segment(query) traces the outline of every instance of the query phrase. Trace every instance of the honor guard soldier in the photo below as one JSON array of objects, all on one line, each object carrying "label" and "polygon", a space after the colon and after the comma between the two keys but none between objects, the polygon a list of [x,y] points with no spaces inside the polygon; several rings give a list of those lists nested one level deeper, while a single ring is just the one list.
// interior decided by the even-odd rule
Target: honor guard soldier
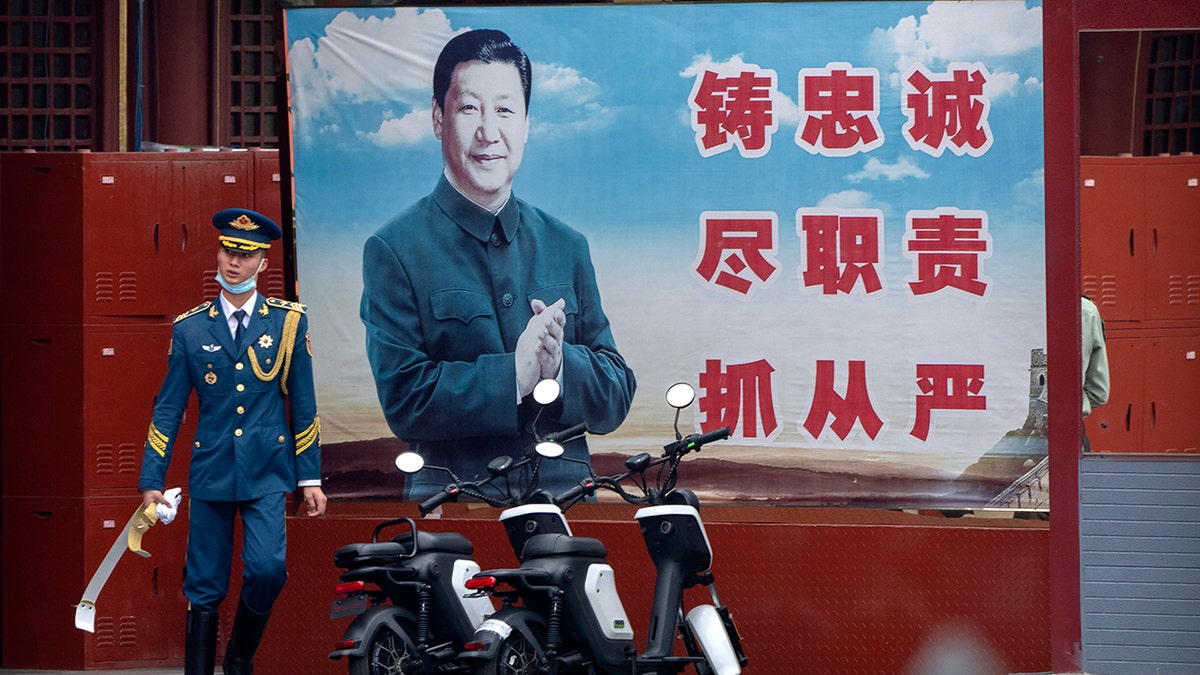
[{"label": "honor guard soldier", "polygon": [[315,399],[305,307],[296,303],[258,295],[255,279],[267,267],[266,250],[282,235],[279,226],[261,214],[245,209],[226,209],[214,215],[213,224],[220,231],[217,255],[219,296],[175,318],[168,356],[168,370],[153,409],[139,482],[145,504],[167,503],[162,493],[164,479],[191,391],[197,392],[199,415],[189,470],[189,531],[184,592],[189,602],[186,619],[185,675],[213,675],[219,607],[227,593],[231,569],[235,516],[240,513],[243,527],[243,583],[231,635],[225,650],[223,665],[225,675],[248,675],[272,608],[286,580],[286,495],[299,489],[310,517],[322,516],[327,502],[320,484],[320,426]]}]

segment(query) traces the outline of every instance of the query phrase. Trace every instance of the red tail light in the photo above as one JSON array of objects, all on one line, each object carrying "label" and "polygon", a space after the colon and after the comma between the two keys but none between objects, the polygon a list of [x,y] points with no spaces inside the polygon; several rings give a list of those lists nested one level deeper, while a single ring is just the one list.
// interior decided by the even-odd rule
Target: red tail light
[{"label": "red tail light", "polygon": [[344,583],[335,586],[334,591],[335,594],[347,594],[362,591],[365,587],[365,582],[361,581],[356,581]]},{"label": "red tail light", "polygon": [[346,650],[351,649],[357,646],[358,641],[353,639],[339,642],[335,644],[335,650]]},{"label": "red tail light", "polygon": [[491,576],[483,576],[481,577],[474,577],[465,581],[465,587],[469,590],[491,589],[498,583],[496,578]]},{"label": "red tail light", "polygon": [[483,642],[479,641],[472,641],[464,644],[463,649],[465,651],[481,651],[485,649],[487,645]]}]

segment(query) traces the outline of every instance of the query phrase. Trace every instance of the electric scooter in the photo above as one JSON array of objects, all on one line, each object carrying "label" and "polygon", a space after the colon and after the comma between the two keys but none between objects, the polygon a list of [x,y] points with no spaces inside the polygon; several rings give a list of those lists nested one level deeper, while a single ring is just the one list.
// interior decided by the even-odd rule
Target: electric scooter
[{"label": "electric scooter", "polygon": [[[460,655],[476,675],[556,675],[560,673],[641,674],[679,673],[691,666],[701,675],[736,675],[747,662],[733,619],[719,600],[711,570],[712,550],[698,511],[699,501],[690,490],[676,488],[678,464],[684,455],[708,443],[729,437],[729,428],[683,437],[678,430],[678,412],[694,401],[694,390],[687,384],[671,387],[667,400],[676,410],[676,438],[657,459],[644,452],[626,460],[627,472],[609,477],[591,476],[553,501],[567,506],[601,489],[613,491],[629,503],[646,505],[635,514],[657,572],[646,650],[639,654],[634,646],[633,633],[615,589],[605,547],[596,539],[549,533],[532,537],[524,547],[524,560],[519,568],[483,571],[467,582],[467,587],[501,598],[504,606],[483,623]],[[696,606],[684,616],[683,591],[699,584],[709,588],[713,603]],[[673,655],[676,632],[681,636],[686,655]],[[633,478],[640,494],[629,493],[622,484]]]},{"label": "electric scooter", "polygon": [[[455,659],[463,644],[495,608],[489,598],[469,594],[464,582],[480,569],[472,557],[473,545],[462,533],[421,531],[412,518],[397,518],[380,523],[372,533],[371,542],[345,545],[335,553],[335,564],[344,571],[334,593],[342,597],[334,601],[330,618],[356,617],[328,657],[335,660],[347,657],[350,675],[408,675],[465,670]],[[570,533],[560,509],[546,495],[535,499],[537,471],[541,457],[531,452],[516,462],[507,456],[495,458],[487,467],[488,475],[480,480],[464,481],[444,467],[426,466],[420,455],[407,451],[396,458],[396,468],[411,475],[425,468],[444,471],[452,482],[417,506],[423,517],[445,502],[468,497],[499,507],[509,507],[501,516],[515,552],[519,554],[529,536],[547,532]],[[582,424],[542,438],[552,450],[558,442],[583,434],[587,426]],[[534,398],[544,405],[558,398],[557,383],[552,380],[537,386]],[[380,536],[386,529],[404,525],[408,528],[389,541],[380,541]],[[503,487],[494,485],[503,478]]]}]

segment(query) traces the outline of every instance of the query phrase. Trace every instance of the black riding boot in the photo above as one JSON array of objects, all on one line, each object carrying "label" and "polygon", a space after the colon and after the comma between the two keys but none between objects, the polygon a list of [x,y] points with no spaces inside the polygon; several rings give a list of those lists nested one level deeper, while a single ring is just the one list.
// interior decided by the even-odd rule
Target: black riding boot
[{"label": "black riding boot", "polygon": [[215,664],[215,651],[218,623],[218,614],[214,612],[205,612],[188,608],[186,616],[185,633],[185,675],[213,675]]},{"label": "black riding boot", "polygon": [[250,609],[243,599],[239,598],[239,603],[230,638],[226,648],[223,663],[223,671],[225,675],[253,675],[253,657],[259,645],[271,613],[260,614]]}]

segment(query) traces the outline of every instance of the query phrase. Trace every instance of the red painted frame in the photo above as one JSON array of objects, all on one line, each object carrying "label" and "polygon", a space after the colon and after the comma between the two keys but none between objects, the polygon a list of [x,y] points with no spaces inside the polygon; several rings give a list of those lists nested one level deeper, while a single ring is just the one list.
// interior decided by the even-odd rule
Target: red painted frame
[{"label": "red painted frame", "polygon": [[[1132,4],[1118,0],[1045,0],[1043,8],[1045,175],[1048,354],[1075,355],[1071,360],[1049,360],[1050,409],[1068,411],[1078,407],[1081,391],[1078,297],[1080,293],[1079,154],[1079,32],[1094,30],[1146,30],[1200,28],[1200,4],[1167,0],[1148,0]],[[1050,471],[1054,478],[1054,494],[1049,547],[1050,569],[1051,664],[1054,672],[1074,672],[1082,666],[1078,480],[1082,426],[1069,414],[1050,417]]]}]

